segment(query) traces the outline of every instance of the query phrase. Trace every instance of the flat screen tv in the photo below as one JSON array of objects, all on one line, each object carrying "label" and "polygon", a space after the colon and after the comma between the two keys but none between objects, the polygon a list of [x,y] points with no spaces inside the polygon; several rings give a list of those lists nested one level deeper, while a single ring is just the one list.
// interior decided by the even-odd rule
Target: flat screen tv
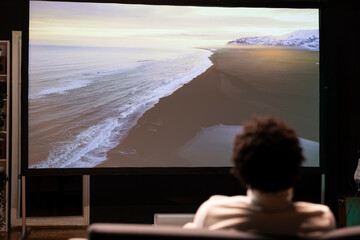
[{"label": "flat screen tv", "polygon": [[128,173],[134,170],[186,171],[226,169],[231,166],[230,158],[234,136],[241,131],[243,121],[249,120],[254,116],[278,116],[296,129],[306,158],[303,167],[320,168],[320,81],[319,8],[255,7],[231,6],[182,6],[174,4],[157,5],[156,1],[144,4],[134,1],[123,3],[93,2],[30,1],[29,12],[28,78],[25,110],[27,114],[26,138],[28,151],[23,158],[27,172],[60,172],[94,173],[105,170]]}]

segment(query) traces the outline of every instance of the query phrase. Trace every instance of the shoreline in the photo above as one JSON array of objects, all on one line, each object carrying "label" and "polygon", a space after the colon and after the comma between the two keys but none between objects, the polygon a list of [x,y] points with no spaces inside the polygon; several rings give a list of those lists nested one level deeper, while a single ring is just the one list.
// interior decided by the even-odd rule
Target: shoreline
[{"label": "shoreline", "polygon": [[[248,120],[255,115],[276,115],[281,117],[290,125],[297,129],[304,129],[299,136],[308,139],[317,141],[318,134],[314,134],[314,121],[316,121],[317,108],[308,109],[309,104],[313,104],[314,99],[318,101],[317,96],[310,92],[298,93],[298,89],[304,85],[304,75],[293,81],[279,79],[290,66],[289,76],[308,68],[313,70],[310,74],[317,74],[309,62],[293,64],[296,54],[291,50],[259,49],[255,50],[243,49],[231,49],[225,48],[214,51],[208,47],[208,50],[214,53],[209,58],[214,64],[200,75],[177,90],[171,95],[161,98],[158,103],[144,114],[130,131],[127,137],[116,147],[108,152],[106,161],[95,167],[191,167],[194,163],[180,156],[179,149],[196,136],[202,129],[220,124],[227,125],[241,125],[243,121]],[[209,167],[205,159],[194,159],[195,165]],[[306,89],[311,89],[319,82],[306,82]],[[228,165],[229,159],[219,159],[220,165],[224,164]],[[274,76],[277,82],[273,83],[268,81],[269,76]],[[297,111],[293,112],[291,107],[296,105]],[[265,63],[264,68],[258,66]],[[276,59],[274,63],[268,61]],[[301,53],[307,56],[310,53]],[[282,84],[277,83],[282,80]]]}]

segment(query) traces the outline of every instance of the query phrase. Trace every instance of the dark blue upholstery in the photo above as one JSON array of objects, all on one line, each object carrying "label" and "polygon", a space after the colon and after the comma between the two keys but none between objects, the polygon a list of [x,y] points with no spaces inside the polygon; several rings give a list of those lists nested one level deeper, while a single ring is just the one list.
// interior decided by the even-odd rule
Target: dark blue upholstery
[{"label": "dark blue upholstery", "polygon": [[204,229],[185,229],[178,227],[155,227],[151,225],[129,224],[93,224],[89,227],[88,232],[89,240],[113,240],[117,239],[126,240],[161,240],[165,239],[176,240],[193,240],[197,239],[210,240],[225,240],[248,239],[270,239],[264,237],[247,233],[224,230],[218,231],[211,231]]},{"label": "dark blue upholstery", "polygon": [[[185,229],[177,227],[155,227],[151,225],[131,224],[102,224],[99,223],[93,224],[88,228],[88,239],[91,240],[163,240],[167,239],[172,240],[224,240],[259,239],[293,239],[295,238],[258,235],[244,232],[237,231],[221,230],[212,231],[204,229]],[[349,227],[335,230],[325,234],[318,239],[331,240],[336,240],[340,239],[351,240],[355,239],[360,240],[360,226],[355,227]]]},{"label": "dark blue upholstery", "polygon": [[354,227],[350,227],[342,228],[332,231],[323,235],[321,239],[332,240],[342,239],[347,240],[360,240],[360,226],[356,226]]}]

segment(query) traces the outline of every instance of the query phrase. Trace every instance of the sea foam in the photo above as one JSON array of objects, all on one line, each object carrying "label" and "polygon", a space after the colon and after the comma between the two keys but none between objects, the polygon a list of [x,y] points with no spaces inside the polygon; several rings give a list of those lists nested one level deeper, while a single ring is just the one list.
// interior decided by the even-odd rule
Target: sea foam
[{"label": "sea foam", "polygon": [[[138,61],[136,66],[129,67],[116,71],[110,71],[99,74],[93,79],[81,82],[77,81],[77,85],[67,85],[66,87],[49,89],[42,93],[46,95],[54,93],[60,94],[71,93],[68,91],[78,88],[88,88],[90,84],[104,84],[104,76],[114,82],[114,88],[118,87],[120,83],[127,86],[127,94],[123,93],[124,99],[115,99],[110,101],[111,105],[109,111],[109,115],[114,114],[110,117],[106,115],[96,124],[88,127],[76,135],[58,143],[50,152],[47,159],[38,163],[30,164],[30,168],[90,168],[100,164],[107,159],[107,152],[118,145],[128,134],[131,128],[135,126],[138,120],[145,112],[153,107],[162,98],[170,95],[185,84],[201,74],[213,64],[209,59],[212,54],[210,51],[195,49],[194,54],[188,53],[180,55],[173,59],[169,58],[158,61]],[[117,79],[123,75],[129,78],[129,83],[124,83],[124,78]],[[114,89],[115,97],[121,95]],[[114,102],[119,104],[116,108]],[[123,87],[120,91],[125,91]],[[145,81],[140,83],[136,81]],[[99,87],[99,91],[103,90]]]}]

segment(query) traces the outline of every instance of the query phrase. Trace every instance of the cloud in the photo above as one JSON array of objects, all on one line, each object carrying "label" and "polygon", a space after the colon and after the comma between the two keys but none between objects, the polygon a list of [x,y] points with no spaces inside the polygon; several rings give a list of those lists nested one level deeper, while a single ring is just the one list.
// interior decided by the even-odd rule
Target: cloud
[{"label": "cloud", "polygon": [[58,44],[71,42],[71,39],[84,39],[83,44],[97,45],[108,44],[116,44],[115,39],[119,39],[118,44],[125,44],[124,40],[140,42],[143,37],[144,44],[149,38],[156,45],[162,42],[178,40],[179,44],[191,44],[190,39],[198,40],[204,43],[207,38],[213,44],[215,40],[227,42],[236,36],[243,35],[265,34],[267,32],[281,32],[285,33],[297,27],[301,29],[315,29],[319,23],[315,20],[317,16],[317,10],[291,9],[235,8],[201,7],[167,6],[159,6],[126,4],[57,2],[31,1],[30,36],[31,40],[46,42],[47,37],[50,44]]}]

